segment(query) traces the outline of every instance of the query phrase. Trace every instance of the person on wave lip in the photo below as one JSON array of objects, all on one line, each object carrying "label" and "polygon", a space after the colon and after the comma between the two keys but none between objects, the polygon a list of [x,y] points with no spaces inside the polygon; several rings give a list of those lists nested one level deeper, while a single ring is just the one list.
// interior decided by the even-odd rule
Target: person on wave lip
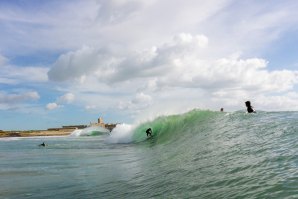
[{"label": "person on wave lip", "polygon": [[250,101],[246,101],[245,103],[247,108],[247,112],[250,113],[256,113],[256,112],[251,105],[251,102]]},{"label": "person on wave lip", "polygon": [[149,127],[146,131],[147,137],[150,135],[151,137],[152,135],[152,129],[150,128]]}]

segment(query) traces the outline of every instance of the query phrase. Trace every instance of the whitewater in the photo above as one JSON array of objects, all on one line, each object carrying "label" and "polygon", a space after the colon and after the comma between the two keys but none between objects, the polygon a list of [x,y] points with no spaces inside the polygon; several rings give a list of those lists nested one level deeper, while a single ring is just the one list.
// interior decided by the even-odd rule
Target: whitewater
[{"label": "whitewater", "polygon": [[[298,198],[298,112],[264,112],[260,111],[255,114],[248,114],[243,111],[238,111],[230,113],[195,109],[186,113],[167,116],[161,116],[149,121],[133,125],[123,124],[118,125],[112,132],[99,128],[90,128],[74,131],[71,136],[57,137],[5,138],[0,140],[0,198],[125,198],[294,198]],[[154,136],[147,138],[145,132],[147,128],[152,128]],[[45,147],[37,147],[43,140],[48,145]]]}]

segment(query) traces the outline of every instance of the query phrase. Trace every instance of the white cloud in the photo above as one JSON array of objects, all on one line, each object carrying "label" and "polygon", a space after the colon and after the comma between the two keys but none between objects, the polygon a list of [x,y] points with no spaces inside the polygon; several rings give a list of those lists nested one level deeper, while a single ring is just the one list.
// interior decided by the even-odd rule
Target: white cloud
[{"label": "white cloud", "polygon": [[106,1],[101,0],[97,1],[99,6],[97,18],[101,23],[111,23],[113,24],[122,22],[133,16],[133,14],[141,8],[145,2],[146,1],[128,0],[114,0]]},{"label": "white cloud", "polygon": [[1,27],[5,26],[0,33],[1,49],[6,52],[16,51],[21,54],[25,51],[32,52],[43,50],[58,50],[62,53],[50,69],[39,67],[27,67],[7,66],[7,60],[3,59],[0,72],[0,83],[13,84],[33,82],[47,82],[47,78],[68,93],[56,99],[52,104],[56,108],[65,103],[75,102],[89,109],[111,111],[130,111],[134,113],[148,109],[159,111],[163,109],[179,111],[198,106],[204,108],[221,108],[236,110],[243,106],[243,101],[249,99],[255,102],[259,107],[268,109],[276,107],[288,109],[288,105],[280,103],[283,100],[295,108],[297,102],[295,87],[297,83],[297,71],[272,68],[269,59],[262,58],[263,51],[268,49],[272,43],[297,25],[296,3],[291,2],[274,4],[267,2],[247,2],[231,0],[217,1],[191,0],[187,1],[177,0],[151,1],[124,0],[77,1],[64,4],[65,1],[48,2],[35,13],[24,12],[21,8],[10,12],[0,7],[0,17],[5,23],[0,23]]},{"label": "white cloud", "polygon": [[63,104],[68,104],[72,103],[75,99],[75,95],[72,93],[67,93],[59,97],[58,98],[55,102],[48,103],[46,106],[46,109],[49,110],[57,109],[58,108],[63,107]]},{"label": "white cloud", "polygon": [[[114,46],[123,45],[130,49],[143,47],[158,43],[179,32],[188,32],[194,33],[202,32],[212,38],[214,47],[220,48],[226,52],[230,50],[234,51],[259,46],[278,37],[282,32],[291,27],[295,27],[297,16],[295,3],[291,2],[273,4],[269,2],[246,2],[231,0],[208,0],[190,0],[186,2],[181,0],[165,0],[161,1],[153,0],[91,0],[89,1],[49,1],[38,4],[39,8],[33,12],[15,5],[10,7],[2,6],[0,10],[0,18],[2,22],[0,42],[3,50],[11,52],[16,50],[20,53],[33,52],[40,49],[53,50],[77,49],[84,45],[99,47],[110,45]],[[33,2],[24,2],[25,6]]]},{"label": "white cloud", "polygon": [[[266,60],[258,58],[244,59],[223,58],[216,60],[208,60],[201,54],[202,46],[206,48],[208,37],[201,35],[194,36],[184,33],[174,37],[173,41],[153,48],[132,54],[129,54],[125,57],[118,57],[112,54],[106,55],[101,54],[101,52],[94,49],[86,48],[73,53],[71,57],[62,55],[49,72],[49,77],[54,80],[64,80],[78,78],[82,77],[87,78],[92,76],[97,77],[100,82],[108,84],[117,82],[128,81],[133,81],[133,79],[141,78],[145,82],[152,85],[153,81],[155,87],[187,87],[200,88],[209,90],[222,88],[232,88],[253,89],[256,91],[268,92],[273,91],[280,92],[290,90],[297,81],[297,72],[287,70],[277,71],[279,70],[269,72],[266,68],[268,64]],[[61,63],[57,64],[61,59],[65,60]]]},{"label": "white cloud", "polygon": [[298,97],[298,92],[289,92],[283,95],[269,96],[258,96],[256,99],[256,105],[257,105],[264,108],[265,110],[276,111],[289,111],[298,110],[298,103],[297,105]]},{"label": "white cloud", "polygon": [[53,110],[58,108],[60,106],[56,103],[48,103],[46,106],[47,110]]},{"label": "white cloud", "polygon": [[0,66],[2,66],[6,64],[8,60],[7,58],[0,54]]},{"label": "white cloud", "polygon": [[128,110],[130,109],[134,111],[132,112],[137,112],[141,110],[143,110],[148,107],[152,104],[152,97],[149,95],[142,92],[138,93],[136,93],[135,97],[133,99],[126,101],[120,101],[118,104],[118,108],[121,110]]},{"label": "white cloud", "polygon": [[[84,92],[88,90],[94,93],[112,88],[117,94],[123,90],[131,96],[116,100],[110,98],[111,100],[103,99],[103,96],[92,97],[98,101],[93,100],[88,102],[91,98],[86,96],[87,107],[103,107],[95,104],[100,102],[110,107],[116,106],[121,110],[130,110],[135,113],[155,105],[155,103],[165,104],[172,104],[171,101],[176,101],[177,107],[181,106],[186,107],[190,104],[194,106],[199,105],[203,107],[209,107],[224,106],[234,109],[241,107],[244,100],[276,95],[281,95],[286,92],[292,92],[294,87],[298,81],[298,72],[287,70],[268,70],[268,61],[260,58],[253,58],[241,59],[238,52],[218,59],[212,59],[204,54],[205,50],[209,51],[208,38],[204,35],[193,35],[189,33],[183,33],[175,36],[167,42],[142,50],[133,52],[129,51],[125,54],[85,47],[80,50],[63,55],[58,60],[49,72],[49,79],[62,81],[68,80],[71,90],[75,90],[80,93],[81,99],[85,96]],[[189,102],[179,103],[181,89],[189,89],[189,91],[203,94],[212,100],[200,100],[200,103]],[[163,92],[169,92],[169,90],[176,90],[168,96],[161,101],[160,98]],[[183,98],[191,97],[193,95],[187,94]],[[78,81],[73,85],[71,81]],[[134,97],[131,94],[137,93]],[[291,96],[288,97],[290,101]]]},{"label": "white cloud", "polygon": [[40,67],[32,67],[28,66],[26,67],[22,67],[7,65],[0,66],[0,83],[9,84],[31,83],[34,83],[47,82],[48,78],[47,76],[48,68]]},{"label": "white cloud", "polygon": [[84,107],[86,108],[84,109],[89,110],[95,110],[97,107],[94,105],[88,105]]},{"label": "white cloud", "polygon": [[35,101],[39,99],[40,98],[39,94],[35,91],[28,91],[30,92],[16,93],[11,93],[9,94],[5,92],[0,92],[0,109],[4,110],[12,108],[17,108],[19,105],[30,102],[31,101]]},{"label": "white cloud", "polygon": [[152,101],[152,97],[149,95],[147,95],[141,92],[142,93],[137,93],[135,97],[132,101],[132,103],[136,104],[143,103],[143,102],[150,103]]},{"label": "white cloud", "polygon": [[10,94],[0,93],[0,103],[9,103],[20,102],[30,100],[38,100],[40,97],[38,93],[34,91],[30,92],[28,92],[17,94]]},{"label": "white cloud", "polygon": [[61,104],[63,103],[67,103],[68,104],[73,102],[75,98],[75,95],[72,93],[66,93],[66,94],[58,98],[57,102]]},{"label": "white cloud", "polygon": [[[85,47],[75,52],[71,52],[60,56],[48,73],[50,80],[62,81],[85,77],[87,75],[96,75],[100,81],[102,81],[106,83],[111,82],[125,81],[132,78],[152,76],[158,76],[168,71],[172,67],[169,65],[177,63],[190,52],[194,51],[196,55],[202,47],[206,47],[208,43],[208,38],[203,35],[197,35],[193,36],[190,34],[183,33],[174,37],[174,38],[170,43],[166,43],[158,47],[154,47],[136,52],[128,52],[124,55],[120,55],[104,49],[97,50],[89,47]],[[181,65],[179,70],[183,70]]]}]

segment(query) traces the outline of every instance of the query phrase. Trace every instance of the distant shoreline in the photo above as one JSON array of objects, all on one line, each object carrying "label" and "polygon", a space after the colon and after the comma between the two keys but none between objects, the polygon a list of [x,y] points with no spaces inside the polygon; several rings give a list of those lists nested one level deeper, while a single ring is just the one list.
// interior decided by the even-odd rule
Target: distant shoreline
[{"label": "distant shoreline", "polygon": [[71,134],[74,130],[79,129],[83,129],[89,127],[101,127],[111,131],[115,128],[118,123],[104,123],[102,118],[100,117],[99,117],[97,122],[95,123],[90,123],[90,125],[71,125],[63,126],[59,128],[49,128],[46,130],[7,130],[9,131],[4,130],[0,130],[0,138],[7,137],[28,137],[47,136],[66,136]]},{"label": "distant shoreline", "polygon": [[76,129],[61,129],[57,130],[34,130],[16,131],[1,131],[0,129],[0,138],[7,137],[27,137],[44,136],[64,136],[69,135]]}]

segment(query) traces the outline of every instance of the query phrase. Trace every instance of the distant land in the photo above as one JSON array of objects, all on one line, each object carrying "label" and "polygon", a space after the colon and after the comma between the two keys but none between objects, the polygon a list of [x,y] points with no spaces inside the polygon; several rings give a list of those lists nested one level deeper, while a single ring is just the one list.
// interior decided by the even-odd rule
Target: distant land
[{"label": "distant land", "polygon": [[6,131],[0,130],[0,138],[3,137],[23,137],[42,136],[63,136],[70,135],[74,130],[79,129],[83,129],[87,127],[91,127],[96,126],[108,129],[110,132],[115,128],[118,123],[104,123],[102,118],[100,117],[99,117],[97,122],[95,123],[91,123],[88,125],[73,125],[63,126],[59,128],[49,128],[46,130],[16,130]]}]

